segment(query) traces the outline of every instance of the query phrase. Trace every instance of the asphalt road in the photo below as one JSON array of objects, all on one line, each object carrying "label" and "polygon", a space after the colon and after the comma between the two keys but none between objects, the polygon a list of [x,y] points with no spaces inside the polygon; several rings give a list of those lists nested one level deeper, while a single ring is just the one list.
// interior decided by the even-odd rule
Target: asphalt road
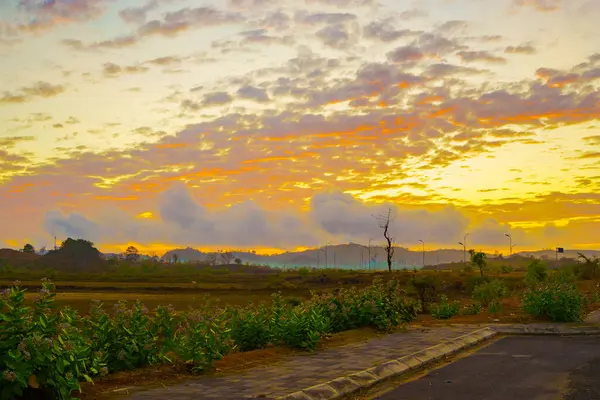
[{"label": "asphalt road", "polygon": [[382,395],[370,398],[381,400],[549,400],[600,400],[600,337],[555,337],[516,336],[504,338],[468,356],[435,370],[416,380],[405,383]]}]

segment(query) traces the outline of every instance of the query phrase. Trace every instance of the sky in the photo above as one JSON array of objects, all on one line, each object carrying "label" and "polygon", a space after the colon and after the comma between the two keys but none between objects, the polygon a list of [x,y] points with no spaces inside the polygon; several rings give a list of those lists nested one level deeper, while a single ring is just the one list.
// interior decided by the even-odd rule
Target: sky
[{"label": "sky", "polygon": [[0,9],[0,247],[49,246],[68,237],[90,239],[103,251],[122,251],[131,244],[149,253],[185,246],[207,249],[295,250],[333,243],[384,241],[376,217],[392,210],[392,233],[398,245],[418,249],[422,239],[428,248],[461,248],[458,243],[468,233],[468,247],[509,253],[509,233],[516,251],[558,247],[600,249],[600,46],[598,42],[599,0],[75,0],[3,0]]}]

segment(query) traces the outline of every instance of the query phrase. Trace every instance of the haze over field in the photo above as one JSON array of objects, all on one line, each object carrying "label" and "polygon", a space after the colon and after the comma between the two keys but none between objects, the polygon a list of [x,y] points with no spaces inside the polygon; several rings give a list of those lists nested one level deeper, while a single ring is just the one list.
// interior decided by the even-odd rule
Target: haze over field
[{"label": "haze over field", "polygon": [[104,252],[121,252],[131,243],[146,253],[184,246],[206,249],[299,249],[332,243],[383,241],[373,216],[394,207],[393,231],[397,244],[419,250],[424,240],[428,249],[456,247],[467,231],[473,248],[509,251],[505,234],[511,232],[517,251],[545,248],[600,249],[600,51],[598,44],[600,2],[596,0],[204,0],[8,0],[0,3],[0,247],[52,246],[54,236],[89,238]]}]

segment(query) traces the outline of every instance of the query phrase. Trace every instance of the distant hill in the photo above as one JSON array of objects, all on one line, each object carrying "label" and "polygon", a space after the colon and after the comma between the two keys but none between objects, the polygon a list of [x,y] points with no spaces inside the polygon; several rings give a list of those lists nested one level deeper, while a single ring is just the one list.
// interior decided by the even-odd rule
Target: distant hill
[{"label": "distant hill", "polygon": [[[234,257],[241,259],[243,263],[267,265],[274,267],[301,267],[305,266],[314,267],[345,268],[354,269],[361,268],[369,269],[369,253],[371,260],[370,265],[371,269],[387,269],[385,248],[379,246],[371,246],[370,253],[368,247],[353,243],[348,244],[327,246],[327,250],[311,249],[298,252],[289,252],[273,255],[262,255],[251,252],[237,251],[233,252]],[[394,268],[410,268],[422,265],[422,252],[413,252],[404,248],[395,248]],[[174,254],[182,262],[205,262],[209,254],[189,247],[185,249],[173,249],[164,254],[162,258],[163,261],[171,261]],[[426,263],[458,262],[463,260],[463,250],[437,250],[426,252]]]},{"label": "distant hill", "polygon": [[0,264],[6,263],[12,266],[24,266],[34,264],[40,257],[39,255],[30,253],[26,253],[19,251],[11,249],[0,249]]},{"label": "distant hill", "polygon": [[[575,250],[565,249],[564,253],[558,253],[559,258],[570,258],[577,259],[579,252],[587,257],[600,257],[600,251],[594,250]],[[557,254],[555,250],[538,250],[540,251],[526,252],[521,252],[517,254],[526,257],[532,256],[536,258],[540,258],[555,259]]]},{"label": "distant hill", "polygon": [[[247,263],[277,267],[320,267],[357,269],[361,267],[365,269],[369,269],[369,249],[365,246],[355,243],[328,246],[325,253],[325,248],[283,253],[274,255],[262,255],[251,252],[233,252],[234,257],[241,259],[243,263]],[[431,266],[463,262],[464,256],[463,249],[439,249],[425,252],[425,264]],[[398,246],[395,250],[393,268],[420,268],[423,263],[423,253],[419,251],[412,251]],[[209,254],[189,247],[184,249],[176,249],[168,251],[161,259],[165,261],[170,261],[175,253],[181,262],[205,262]],[[387,269],[385,248],[378,246],[371,246],[370,253],[371,261],[370,265],[371,269]],[[516,253],[512,257],[529,257],[554,259],[556,255],[554,251],[548,250]],[[591,251],[567,250],[558,257],[576,259],[579,252],[589,257],[600,256],[600,251]],[[488,258],[495,259],[495,254],[488,254]]]},{"label": "distant hill", "polygon": [[161,258],[162,261],[169,262],[173,260],[173,257],[175,254],[180,262],[203,262],[207,259],[208,253],[204,253],[189,247],[184,249],[177,249],[171,250],[164,254]]}]

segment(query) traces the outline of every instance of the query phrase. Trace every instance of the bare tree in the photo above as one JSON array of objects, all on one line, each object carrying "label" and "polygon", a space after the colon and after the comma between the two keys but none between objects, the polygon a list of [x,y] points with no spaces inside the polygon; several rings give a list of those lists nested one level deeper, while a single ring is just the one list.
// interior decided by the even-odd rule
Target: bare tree
[{"label": "bare tree", "polygon": [[216,265],[217,261],[217,253],[208,253],[206,257],[206,261],[209,265],[214,266]]},{"label": "bare tree", "polygon": [[219,254],[223,262],[223,264],[228,265],[232,264],[233,261],[235,257],[234,256],[232,252],[226,251]]},{"label": "bare tree", "polygon": [[383,234],[386,241],[385,249],[387,256],[388,271],[391,272],[394,253],[394,239],[390,233],[390,225],[393,219],[392,214],[392,210],[393,209],[389,208],[387,214],[383,214],[378,216],[373,216],[378,220],[379,226],[383,231]]}]

